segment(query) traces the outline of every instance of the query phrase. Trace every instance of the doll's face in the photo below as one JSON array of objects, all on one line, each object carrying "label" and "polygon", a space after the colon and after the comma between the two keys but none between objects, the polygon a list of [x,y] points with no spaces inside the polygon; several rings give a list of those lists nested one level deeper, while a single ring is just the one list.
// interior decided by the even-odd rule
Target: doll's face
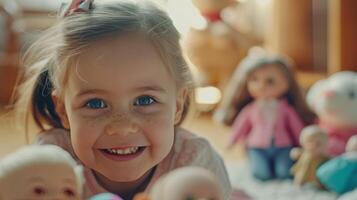
[{"label": "doll's face", "polygon": [[27,166],[15,171],[10,173],[4,177],[0,181],[0,198],[8,200],[32,199],[41,200],[77,200],[81,199],[79,191],[77,184],[75,173],[72,167],[62,164],[63,165],[35,165]]},{"label": "doll's face", "polygon": [[307,99],[310,106],[312,107],[319,117],[319,120],[323,123],[329,124],[331,126],[344,128],[347,127],[357,127],[357,73],[353,72],[340,72],[333,75],[327,79],[319,81],[312,86],[308,93]]},{"label": "doll's face", "polygon": [[250,73],[247,79],[247,88],[250,95],[255,99],[274,99],[278,98],[286,93],[289,88],[289,83],[284,73],[280,70],[278,66],[274,65],[267,65],[257,69]]}]

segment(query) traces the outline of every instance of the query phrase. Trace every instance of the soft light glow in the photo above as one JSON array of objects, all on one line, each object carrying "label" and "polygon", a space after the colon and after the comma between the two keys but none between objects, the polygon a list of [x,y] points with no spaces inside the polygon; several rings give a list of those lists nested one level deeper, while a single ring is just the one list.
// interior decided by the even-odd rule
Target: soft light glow
[{"label": "soft light glow", "polygon": [[190,27],[201,29],[205,27],[206,27],[206,21],[200,14],[198,9],[193,5],[191,0],[168,0],[167,5],[167,10],[169,14],[172,19],[174,24],[180,33],[185,35],[188,31]]},{"label": "soft light glow", "polygon": [[219,89],[215,87],[210,86],[208,87],[200,87],[196,88],[195,93],[195,99],[197,104],[217,104],[221,99],[221,93]]}]

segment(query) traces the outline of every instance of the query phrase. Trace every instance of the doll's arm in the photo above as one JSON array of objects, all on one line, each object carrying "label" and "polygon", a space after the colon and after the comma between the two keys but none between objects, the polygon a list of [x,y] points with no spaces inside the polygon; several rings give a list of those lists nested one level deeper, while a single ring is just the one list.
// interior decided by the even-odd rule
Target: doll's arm
[{"label": "doll's arm", "polygon": [[289,106],[286,111],[287,111],[287,121],[289,129],[290,132],[291,130],[291,137],[293,137],[294,141],[297,144],[295,145],[300,145],[300,142],[299,142],[301,130],[304,128],[304,124],[303,122],[296,111],[291,107]]},{"label": "doll's arm", "polygon": [[293,160],[298,160],[300,157],[303,151],[303,149],[299,147],[294,147],[290,152],[290,158]]},{"label": "doll's arm", "polygon": [[230,148],[238,141],[244,139],[249,133],[252,127],[252,124],[250,118],[251,107],[250,106],[246,106],[238,115],[233,124],[232,128],[233,132],[228,144],[227,148],[229,149]]}]

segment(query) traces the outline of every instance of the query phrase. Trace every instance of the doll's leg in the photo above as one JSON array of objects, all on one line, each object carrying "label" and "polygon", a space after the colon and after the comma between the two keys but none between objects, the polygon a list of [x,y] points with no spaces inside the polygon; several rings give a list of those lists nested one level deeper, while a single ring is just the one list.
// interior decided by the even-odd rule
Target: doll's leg
[{"label": "doll's leg", "polygon": [[250,159],[252,173],[255,178],[265,181],[266,180],[270,180],[274,178],[272,161],[267,150],[261,149],[252,148],[248,150],[248,152]]},{"label": "doll's leg", "polygon": [[290,174],[290,170],[294,162],[293,161],[290,157],[290,152],[292,148],[293,147],[286,147],[282,148],[276,148],[274,160],[274,168],[277,178],[282,179],[292,178],[292,175]]}]

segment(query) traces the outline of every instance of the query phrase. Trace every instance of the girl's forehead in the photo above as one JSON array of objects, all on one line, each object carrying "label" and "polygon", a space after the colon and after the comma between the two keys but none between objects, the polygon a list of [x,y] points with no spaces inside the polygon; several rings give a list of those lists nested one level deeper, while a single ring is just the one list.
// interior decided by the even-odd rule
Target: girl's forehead
[{"label": "girl's forehead", "polygon": [[91,42],[84,46],[79,55],[79,59],[83,61],[89,60],[90,63],[94,60],[99,61],[107,61],[106,59],[110,58],[115,61],[119,58],[118,56],[122,55],[129,56],[126,58],[157,59],[157,58],[146,52],[155,52],[157,55],[157,51],[151,41],[142,34],[138,33],[127,33],[118,35],[100,39]]},{"label": "girl's forehead", "polygon": [[94,42],[83,51],[79,56],[72,69],[69,78],[82,85],[91,85],[107,87],[109,85],[130,86],[134,83],[139,83],[142,85],[146,83],[160,85],[165,84],[169,87],[176,84],[170,73],[168,67],[164,63],[151,41],[140,35],[134,34],[131,35],[127,34],[109,39]]}]

